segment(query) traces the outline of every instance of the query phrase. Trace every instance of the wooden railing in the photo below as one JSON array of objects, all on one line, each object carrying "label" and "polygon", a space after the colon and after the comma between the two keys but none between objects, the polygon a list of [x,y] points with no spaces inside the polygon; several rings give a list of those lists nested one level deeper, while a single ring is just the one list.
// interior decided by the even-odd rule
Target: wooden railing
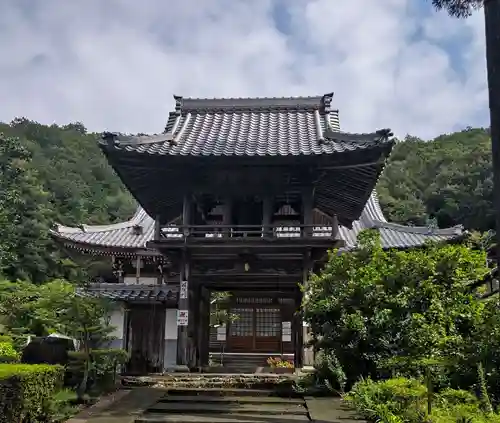
[{"label": "wooden railing", "polygon": [[272,225],[268,226],[258,225],[190,225],[186,226],[178,225],[162,226],[157,235],[160,240],[177,239],[183,239],[187,237],[200,238],[229,238],[233,239],[278,238],[300,239],[309,238],[325,238],[338,239],[338,228],[331,226],[303,225],[284,226],[280,225]]}]

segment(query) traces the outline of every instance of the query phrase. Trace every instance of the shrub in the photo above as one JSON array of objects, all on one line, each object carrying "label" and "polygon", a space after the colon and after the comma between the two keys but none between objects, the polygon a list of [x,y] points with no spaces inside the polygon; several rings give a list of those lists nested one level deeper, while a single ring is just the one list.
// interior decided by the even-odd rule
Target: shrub
[{"label": "shrub", "polygon": [[467,391],[450,389],[445,389],[435,395],[431,414],[427,415],[427,390],[425,385],[418,380],[400,377],[377,382],[368,379],[360,381],[354,385],[351,391],[343,398],[362,415],[374,421],[384,422],[429,423],[455,423],[459,422],[476,423],[500,423],[500,416],[492,413],[483,413],[480,408],[480,401],[476,396]]},{"label": "shrub", "polygon": [[63,373],[63,368],[59,366],[43,365],[5,364],[0,364],[0,423],[10,423],[26,421],[32,423],[41,423],[48,420],[48,416],[43,414],[45,413],[47,402],[62,385]]},{"label": "shrub", "polygon": [[[124,349],[97,349],[90,352],[90,372],[88,386],[93,386],[101,390],[106,390],[114,386],[116,379],[116,375],[120,367],[128,361],[129,355]],[[71,375],[71,385],[77,385],[82,378],[84,365],[87,355],[83,352],[69,352],[69,361],[68,368]]]},{"label": "shrub", "polygon": [[0,335],[0,343],[4,343],[4,342],[13,344],[13,338],[11,336],[7,335]]},{"label": "shrub", "polygon": [[15,350],[12,344],[13,343],[5,342],[0,342],[0,363],[15,363],[19,361],[20,357],[19,353]]}]

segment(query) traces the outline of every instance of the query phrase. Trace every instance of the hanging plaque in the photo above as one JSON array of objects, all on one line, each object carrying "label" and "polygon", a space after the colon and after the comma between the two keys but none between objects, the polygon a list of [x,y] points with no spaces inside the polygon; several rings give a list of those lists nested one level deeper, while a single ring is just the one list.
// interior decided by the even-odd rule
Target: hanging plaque
[{"label": "hanging plaque", "polygon": [[217,329],[217,341],[226,341],[226,327],[224,324],[223,326],[219,326]]},{"label": "hanging plaque", "polygon": [[291,322],[287,321],[289,322],[282,322],[282,342],[291,342],[292,338],[292,335]]},{"label": "hanging plaque", "polygon": [[180,282],[180,299],[187,299],[188,297],[188,281],[184,281],[186,280]]},{"label": "hanging plaque", "polygon": [[188,321],[189,311],[187,310],[177,310],[177,326],[188,326]]}]

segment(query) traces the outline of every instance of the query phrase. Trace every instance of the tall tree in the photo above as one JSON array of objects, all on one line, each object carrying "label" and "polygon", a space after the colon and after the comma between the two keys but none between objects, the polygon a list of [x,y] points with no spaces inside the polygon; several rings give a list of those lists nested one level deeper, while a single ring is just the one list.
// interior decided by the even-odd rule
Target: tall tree
[{"label": "tall tree", "polygon": [[38,181],[38,175],[32,164],[32,157],[29,151],[20,143],[19,139],[12,137],[6,137],[0,134],[0,268],[0,272],[12,279],[29,279],[37,282],[43,280],[50,271],[51,263],[50,240],[48,231],[52,215],[47,193]]},{"label": "tall tree", "polygon": [[445,10],[452,16],[459,17],[468,17],[475,10],[483,8],[485,21],[486,54],[488,81],[489,92],[490,124],[492,151],[492,157],[494,177],[494,199],[496,212],[497,244],[497,261],[499,269],[500,267],[500,75],[499,71],[500,63],[500,0],[431,0],[434,7]]}]

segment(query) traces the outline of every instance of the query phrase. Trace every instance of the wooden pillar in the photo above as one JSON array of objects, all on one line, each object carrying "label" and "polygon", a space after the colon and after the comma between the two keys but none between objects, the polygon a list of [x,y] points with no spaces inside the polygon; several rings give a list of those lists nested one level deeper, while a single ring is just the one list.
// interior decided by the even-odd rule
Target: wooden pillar
[{"label": "wooden pillar", "polygon": [[339,239],[339,225],[337,215],[334,215],[332,221],[332,238],[337,239]]},{"label": "wooden pillar", "polygon": [[263,199],[263,217],[262,226],[263,224],[264,237],[272,237],[272,227],[273,205],[274,207],[273,197],[269,195],[265,195]]},{"label": "wooden pillar", "polygon": [[154,238],[157,242],[158,241],[161,239],[161,222],[159,214],[158,216],[157,214],[155,218],[154,234]]},{"label": "wooden pillar", "polygon": [[209,351],[210,329],[210,291],[206,287],[202,286],[200,288],[200,300],[199,304],[200,314],[198,329],[199,355],[199,366],[201,367],[208,366],[209,362]]},{"label": "wooden pillar", "polygon": [[185,237],[189,236],[190,232],[188,226],[192,224],[192,206],[193,204],[191,196],[187,193],[184,197],[183,202],[183,207],[182,224],[184,228],[183,232]]},{"label": "wooden pillar", "polygon": [[[226,197],[224,200],[223,210],[222,225],[224,226],[228,226],[232,225],[233,202],[232,198]],[[223,236],[228,237],[232,234],[230,228],[224,228],[223,231]]]},{"label": "wooden pillar", "polygon": [[189,312],[188,333],[187,364],[190,370],[194,369],[198,366],[200,353],[199,346],[199,342],[200,306],[200,285],[199,281],[191,279],[189,285],[189,291],[188,308]]},{"label": "wooden pillar", "polygon": [[177,329],[178,333],[177,342],[177,360],[176,358],[177,365],[183,366],[187,365],[188,331],[188,326],[186,325],[179,325],[179,323],[185,323],[179,320],[179,314],[187,311],[188,315],[188,324],[190,319],[189,312],[189,269],[190,271],[189,262],[189,258],[187,252],[183,250],[180,262],[180,288],[178,301],[177,320]]},{"label": "wooden pillar", "polygon": [[[123,332],[123,336],[122,347],[127,352],[131,353],[131,351],[129,351],[130,335],[130,311],[129,304],[125,302],[124,307]],[[122,367],[121,372],[123,373],[127,372],[127,364],[126,364]]]},{"label": "wooden pillar", "polygon": [[303,364],[303,328],[301,308],[302,298],[302,294],[301,290],[297,287],[294,295],[295,299],[295,312],[293,317],[294,349],[294,362],[295,368],[302,368]]},{"label": "wooden pillar", "polygon": [[138,255],[136,259],[136,284],[140,284],[140,280],[141,272],[142,261],[141,256]]},{"label": "wooden pillar", "polygon": [[[304,363],[304,357],[305,353],[304,348],[304,332],[302,314],[302,301],[303,293],[298,287],[295,296],[296,310],[294,322],[295,324],[295,353],[294,355],[295,367],[302,367]],[[305,295],[307,295],[307,284],[312,266],[311,253],[310,251],[306,251],[303,258],[302,280],[302,284],[306,289]]]},{"label": "wooden pillar", "polygon": [[312,230],[313,220],[313,187],[307,187],[302,190],[302,221],[303,225],[306,225],[303,232],[303,237],[311,237],[313,232]]}]

